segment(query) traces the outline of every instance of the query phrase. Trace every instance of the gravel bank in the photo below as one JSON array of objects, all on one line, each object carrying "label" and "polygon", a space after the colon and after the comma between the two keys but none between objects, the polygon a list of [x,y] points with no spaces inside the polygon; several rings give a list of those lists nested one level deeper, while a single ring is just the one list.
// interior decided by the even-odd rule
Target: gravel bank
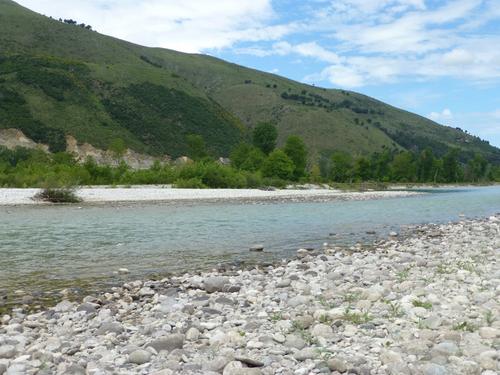
[{"label": "gravel bank", "polygon": [[[289,189],[269,191],[254,189],[182,189],[155,187],[142,186],[144,187],[120,188],[82,188],[77,191],[77,195],[82,198],[84,203],[97,203],[163,201],[165,202],[186,201],[242,200],[288,200],[292,199],[303,200],[326,199],[351,200],[362,200],[409,196],[418,194],[414,192],[398,191],[347,192],[335,190],[319,189],[293,190]],[[40,189],[0,189],[0,205],[26,205],[41,204],[41,202],[31,199],[38,193]]]},{"label": "gravel bank", "polygon": [[414,236],[400,240],[392,239],[377,244],[372,251],[357,252],[352,250],[326,249],[316,252],[299,250],[295,260],[265,269],[216,271],[198,275],[188,274],[159,281],[131,282],[102,296],[88,297],[80,304],[64,301],[48,311],[26,316],[20,309],[1,319],[0,336],[0,374],[222,374],[226,375],[293,374],[354,374],[495,375],[500,369],[500,271],[498,264],[500,245],[500,216],[478,221],[467,221],[439,226],[429,225],[418,228]]}]

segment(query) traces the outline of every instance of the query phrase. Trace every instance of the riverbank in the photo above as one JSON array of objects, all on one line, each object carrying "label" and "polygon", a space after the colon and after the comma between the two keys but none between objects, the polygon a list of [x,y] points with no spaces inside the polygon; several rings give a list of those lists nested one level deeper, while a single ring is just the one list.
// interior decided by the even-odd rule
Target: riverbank
[{"label": "riverbank", "polygon": [[471,374],[494,375],[499,370],[500,302],[498,255],[500,244],[500,215],[489,219],[436,226],[428,225],[416,228],[414,236],[399,240],[391,239],[375,244],[371,251],[356,252],[339,249],[324,249],[316,253],[299,249],[297,259],[272,267],[184,275],[159,281],[131,282],[100,296],[88,297],[80,304],[64,301],[48,311],[25,316],[19,309],[2,318],[0,330],[0,374],[93,374],[303,374],[319,373],[386,374]]},{"label": "riverbank", "polygon": [[[180,189],[157,186],[135,186],[130,188],[116,187],[89,187],[78,189],[76,193],[84,203],[94,203],[147,202],[208,201],[234,200],[238,201],[247,200],[251,201],[272,200],[316,200],[320,199],[341,200],[364,200],[410,196],[417,193],[404,191],[383,191],[349,192],[322,188],[312,189],[290,189],[270,190],[248,189]],[[41,189],[0,189],[0,205],[32,205],[45,203],[32,199]]]}]

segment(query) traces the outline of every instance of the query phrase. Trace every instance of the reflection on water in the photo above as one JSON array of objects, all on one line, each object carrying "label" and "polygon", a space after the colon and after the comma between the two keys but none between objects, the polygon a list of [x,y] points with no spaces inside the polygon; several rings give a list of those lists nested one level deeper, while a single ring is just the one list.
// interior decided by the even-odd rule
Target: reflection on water
[{"label": "reflection on water", "polygon": [[[74,206],[16,207],[0,207],[0,289],[22,289],[34,291],[69,285],[78,285],[84,280],[96,279],[90,283],[101,284],[117,278],[112,273],[122,267],[130,269],[130,278],[139,277],[154,273],[160,274],[205,268],[221,262],[274,260],[291,256],[298,247],[319,247],[324,242],[348,245],[360,241],[371,241],[376,237],[365,232],[376,231],[379,236],[404,225],[455,220],[463,213],[468,217],[485,216],[500,211],[500,187],[486,187],[448,190],[434,190],[429,194],[415,197],[365,201],[345,201],[314,203],[272,203],[240,204],[236,203],[186,204],[137,204],[114,206],[85,206],[80,209]],[[255,254],[247,251],[255,242],[264,244],[267,252]]]}]

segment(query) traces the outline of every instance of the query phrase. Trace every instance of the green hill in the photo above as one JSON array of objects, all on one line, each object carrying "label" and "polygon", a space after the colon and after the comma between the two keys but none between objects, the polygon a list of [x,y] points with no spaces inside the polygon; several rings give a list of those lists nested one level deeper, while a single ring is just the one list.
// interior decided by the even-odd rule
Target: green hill
[{"label": "green hill", "polygon": [[113,139],[122,138],[131,149],[153,155],[166,154],[176,157],[187,153],[186,137],[190,134],[202,134],[213,155],[227,156],[233,146],[249,135],[248,129],[263,121],[274,122],[278,127],[280,144],[292,133],[304,139],[315,157],[338,150],[359,154],[368,154],[386,149],[402,149],[419,150],[429,146],[440,156],[451,147],[458,147],[464,160],[477,152],[494,162],[500,162],[500,150],[458,129],[441,126],[427,119],[353,92],[318,88],[233,64],[209,56],[188,54],[164,49],[144,47],[103,35],[76,25],[70,25],[39,15],[9,0],[0,0],[0,128],[17,128],[36,141],[48,143],[54,151],[65,149],[65,134],[73,135],[79,142],[87,142],[101,148],[107,148]]}]

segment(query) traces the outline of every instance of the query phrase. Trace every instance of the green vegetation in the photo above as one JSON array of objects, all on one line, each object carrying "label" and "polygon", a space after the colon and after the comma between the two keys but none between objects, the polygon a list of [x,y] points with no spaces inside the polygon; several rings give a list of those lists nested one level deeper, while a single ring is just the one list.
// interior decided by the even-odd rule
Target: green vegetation
[{"label": "green vegetation", "polygon": [[[72,135],[81,143],[87,142],[98,148],[107,149],[114,140],[121,139],[127,148],[154,155],[168,154],[173,157],[194,153],[191,135],[198,135],[204,140],[206,154],[212,158],[229,155],[236,145],[245,142],[254,143],[249,131],[263,123],[274,124],[278,134],[265,133],[254,145],[267,155],[277,146],[283,149],[296,165],[293,174],[295,180],[314,176],[314,181],[380,180],[382,175],[390,180],[407,181],[472,181],[491,174],[500,179],[500,171],[486,166],[485,161],[492,165],[500,163],[500,150],[458,128],[441,126],[427,119],[398,109],[357,93],[340,90],[330,90],[301,84],[278,76],[249,69],[208,56],[186,54],[163,49],[143,47],[93,32],[91,27],[70,19],[56,21],[32,12],[9,0],[0,1],[0,128],[18,128],[35,141],[47,144],[53,152],[65,151],[65,135]],[[290,135],[299,136],[307,147],[311,169],[304,174],[302,164],[284,146]],[[246,166],[237,169],[255,172],[261,169],[264,162],[261,154],[254,150]],[[345,171],[336,167],[339,161],[332,158],[334,152],[350,155]],[[421,154],[425,149],[432,152],[436,164]],[[383,155],[376,164],[372,155]]]},{"label": "green vegetation", "polygon": [[253,142],[254,146],[261,150],[264,154],[268,154],[274,150],[276,146],[276,142],[278,135],[277,130],[275,126],[269,123],[262,123],[257,125],[253,131]]},{"label": "green vegetation", "polygon": [[432,309],[432,303],[424,301],[418,300],[413,300],[412,303],[414,307],[420,307],[424,308],[428,310]]},{"label": "green vegetation", "polygon": [[82,201],[76,194],[74,190],[70,188],[45,188],[40,192],[35,195],[35,199],[47,202],[54,203],[77,203]]}]

